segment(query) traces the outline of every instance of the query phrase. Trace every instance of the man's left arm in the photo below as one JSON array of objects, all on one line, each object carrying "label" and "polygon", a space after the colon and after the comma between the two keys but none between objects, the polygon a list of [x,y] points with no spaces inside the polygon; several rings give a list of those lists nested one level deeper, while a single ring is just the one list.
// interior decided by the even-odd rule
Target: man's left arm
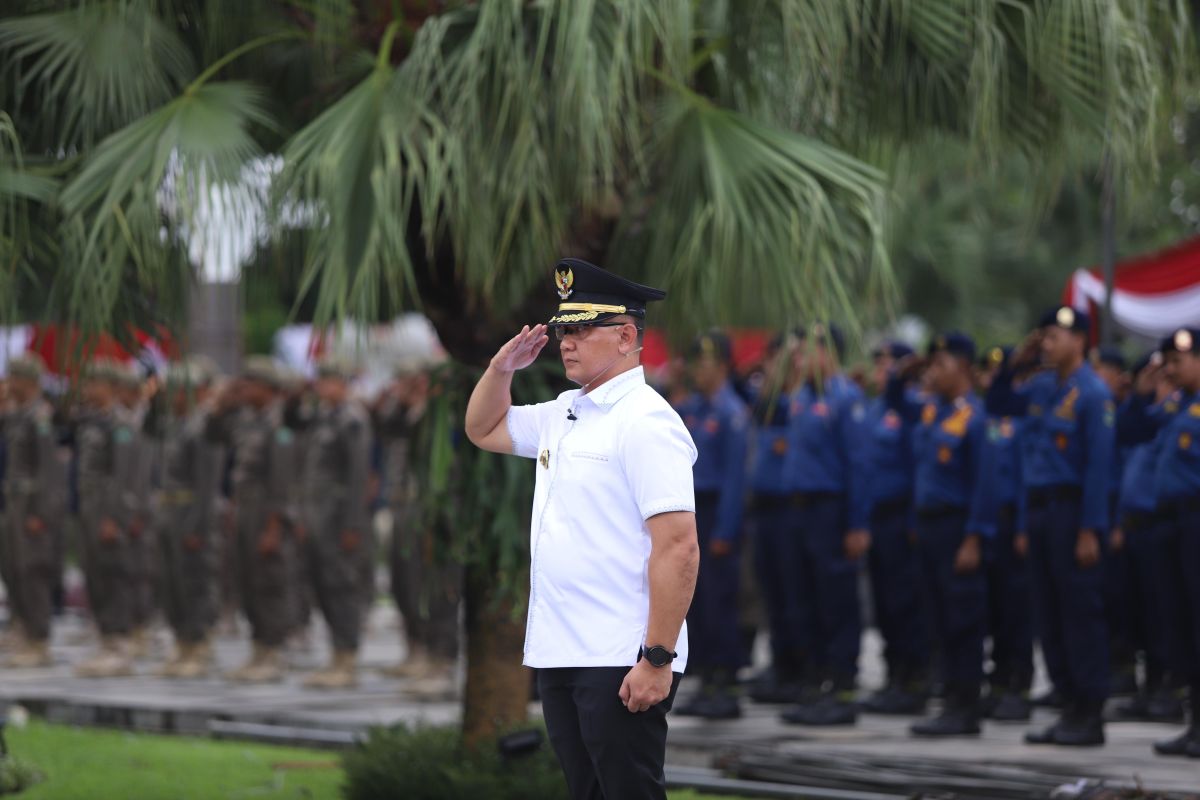
[{"label": "man's left arm", "polygon": [[[697,453],[690,435],[676,413],[667,407],[639,418],[624,430],[620,456],[629,491],[644,520],[652,544],[648,561],[649,607],[644,645],[675,649],[694,592],[699,563],[699,549],[695,518],[695,504],[692,469]],[[644,711],[665,699],[669,694],[673,679],[672,666],[654,667],[643,657],[626,675],[619,692],[623,704],[632,712]]]},{"label": "man's left arm", "polygon": [[[694,592],[699,564],[699,550],[694,512],[676,511],[656,515],[646,521],[651,540],[651,552],[648,563],[649,609],[645,645],[650,646],[658,645],[674,652]],[[621,700],[632,713],[644,711],[664,700],[671,690],[673,675],[671,665],[656,667],[643,657],[626,675],[619,693]]]}]

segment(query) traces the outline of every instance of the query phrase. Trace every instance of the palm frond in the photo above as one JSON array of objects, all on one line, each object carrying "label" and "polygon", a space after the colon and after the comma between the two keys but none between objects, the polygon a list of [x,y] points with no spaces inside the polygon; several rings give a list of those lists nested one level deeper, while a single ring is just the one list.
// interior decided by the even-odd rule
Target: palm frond
[{"label": "palm frond", "polygon": [[192,56],[174,31],[165,25],[144,0],[117,0],[106,3],[82,4],[73,10],[0,20],[0,60],[5,65],[0,80],[6,91],[5,107],[24,110],[20,118],[27,122],[25,136],[51,150],[89,147],[107,135],[130,124],[170,100],[195,72]]},{"label": "palm frond", "polygon": [[[121,288],[132,274],[140,284],[153,287],[156,281],[165,281],[186,267],[167,222],[185,228],[199,201],[199,193],[220,182],[235,180],[243,166],[259,152],[248,130],[253,126],[271,126],[272,120],[263,109],[263,97],[256,88],[236,83],[211,83],[197,87],[103,141],[76,176],[64,187],[58,202],[67,221],[60,236],[70,253],[63,263],[62,280],[68,308],[88,330],[102,330],[109,322]],[[170,169],[182,177],[172,182],[172,195],[164,198],[161,188]],[[164,220],[162,207],[175,209],[175,220]]]}]

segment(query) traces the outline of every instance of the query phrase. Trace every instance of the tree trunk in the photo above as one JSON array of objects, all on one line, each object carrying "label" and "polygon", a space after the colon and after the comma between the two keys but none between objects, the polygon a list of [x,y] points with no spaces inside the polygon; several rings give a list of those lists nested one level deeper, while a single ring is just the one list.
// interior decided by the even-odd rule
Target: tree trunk
[{"label": "tree trunk", "polygon": [[467,657],[463,717],[463,742],[469,748],[474,748],[526,721],[531,685],[531,671],[522,665],[523,653],[525,612],[514,618],[514,600],[497,597],[497,581],[495,575],[483,565],[474,565],[466,570],[464,581],[464,596]]}]

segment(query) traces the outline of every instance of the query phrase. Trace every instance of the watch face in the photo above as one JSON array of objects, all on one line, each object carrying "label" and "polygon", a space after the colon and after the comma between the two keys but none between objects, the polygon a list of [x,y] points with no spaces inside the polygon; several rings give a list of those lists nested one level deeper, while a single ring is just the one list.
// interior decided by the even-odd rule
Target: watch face
[{"label": "watch face", "polygon": [[659,646],[655,646],[647,650],[645,655],[648,661],[655,667],[663,667],[671,662],[671,654],[663,647]]}]

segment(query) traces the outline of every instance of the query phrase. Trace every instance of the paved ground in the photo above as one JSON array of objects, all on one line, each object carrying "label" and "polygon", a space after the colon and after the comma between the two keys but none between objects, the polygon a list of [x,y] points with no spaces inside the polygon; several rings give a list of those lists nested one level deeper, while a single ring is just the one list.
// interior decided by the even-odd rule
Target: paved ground
[{"label": "paved ground", "polygon": [[[295,670],[284,684],[254,687],[236,686],[214,679],[186,683],[153,678],[153,661],[140,662],[138,677],[110,680],[82,680],[71,677],[70,664],[89,650],[94,639],[83,619],[71,617],[57,623],[54,642],[55,666],[46,669],[0,671],[0,702],[17,702],[52,720],[83,725],[111,725],[138,729],[202,734],[255,725],[288,726],[307,736],[323,731],[333,744],[372,726],[399,722],[441,724],[456,721],[459,712],[452,682],[409,683],[383,678],[377,668],[398,662],[403,654],[394,610],[382,605],[372,615],[363,655],[362,685],[353,691],[315,692],[300,688],[304,673],[324,663],[327,651],[320,623],[313,625],[310,645],[292,648],[288,657]],[[921,772],[1011,775],[1015,784],[1034,777],[1057,783],[1079,778],[1105,778],[1172,790],[1200,790],[1200,762],[1155,758],[1150,751],[1151,741],[1173,733],[1173,728],[1135,723],[1111,724],[1106,748],[1083,751],[1029,748],[1019,741],[1026,726],[989,724],[979,740],[931,743],[913,740],[906,734],[908,721],[865,716],[856,727],[836,730],[800,729],[778,723],[776,708],[747,704],[744,719],[721,724],[677,717],[672,724],[670,763],[689,768],[735,763],[748,773],[763,775],[762,763],[782,756],[792,769],[804,769],[817,782],[837,782],[836,774],[852,774],[907,785]],[[226,633],[217,642],[218,663],[225,669],[238,665],[249,649],[243,637]],[[863,685],[869,689],[881,680],[877,640],[870,634],[865,640]],[[166,654],[166,634],[161,632],[156,645],[159,656]],[[690,682],[684,681],[683,695],[691,690]]]}]

